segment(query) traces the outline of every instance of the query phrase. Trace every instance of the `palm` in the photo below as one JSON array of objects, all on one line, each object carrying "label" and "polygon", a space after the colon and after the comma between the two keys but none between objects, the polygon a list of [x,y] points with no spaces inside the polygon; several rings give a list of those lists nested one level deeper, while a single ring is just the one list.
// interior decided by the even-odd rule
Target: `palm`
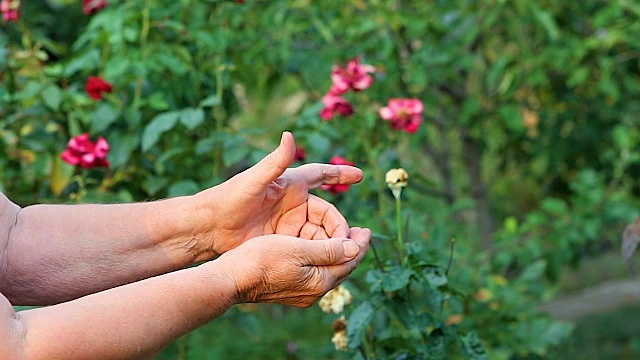
[{"label": "palm", "polygon": [[207,204],[216,204],[217,212],[212,216],[216,219],[212,235],[216,252],[223,253],[234,248],[250,238],[263,235],[278,234],[313,239],[322,239],[330,237],[348,237],[349,229],[346,220],[332,204],[309,193],[309,189],[317,187],[324,183],[332,184],[339,183],[351,184],[359,181],[362,177],[362,172],[355,167],[320,164],[309,164],[294,168],[286,169],[292,161],[295,148],[292,136],[285,134],[281,146],[255,166],[239,174],[222,184],[205,192]]}]

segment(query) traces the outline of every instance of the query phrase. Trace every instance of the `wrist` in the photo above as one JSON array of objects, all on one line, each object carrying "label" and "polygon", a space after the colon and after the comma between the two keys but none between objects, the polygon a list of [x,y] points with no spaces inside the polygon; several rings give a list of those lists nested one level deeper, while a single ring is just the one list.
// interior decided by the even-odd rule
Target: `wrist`
[{"label": "wrist", "polygon": [[264,280],[264,268],[260,261],[261,257],[260,254],[266,252],[255,246],[246,246],[254,241],[250,240],[232,251],[225,253],[215,260],[209,263],[217,267],[217,273],[227,279],[233,287],[235,295],[234,300],[235,303],[244,303],[257,302],[257,296],[256,292],[263,286]]},{"label": "wrist", "polygon": [[213,251],[213,245],[208,232],[204,229],[208,220],[202,216],[203,209],[199,207],[195,196],[183,196],[159,201],[148,207],[146,225],[153,242],[160,246],[181,265],[186,266],[210,259],[218,255]]}]

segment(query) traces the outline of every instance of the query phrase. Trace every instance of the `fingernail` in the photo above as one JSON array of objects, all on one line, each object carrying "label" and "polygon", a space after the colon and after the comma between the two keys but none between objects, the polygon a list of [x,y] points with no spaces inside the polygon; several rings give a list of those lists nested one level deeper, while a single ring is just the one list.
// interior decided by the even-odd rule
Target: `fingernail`
[{"label": "fingernail", "polygon": [[358,246],[354,241],[350,240],[345,240],[344,242],[343,240],[344,253],[346,257],[350,258],[354,257],[358,254],[359,250]]},{"label": "fingernail", "polygon": [[284,142],[284,131],[281,136],[280,146],[282,146]]}]

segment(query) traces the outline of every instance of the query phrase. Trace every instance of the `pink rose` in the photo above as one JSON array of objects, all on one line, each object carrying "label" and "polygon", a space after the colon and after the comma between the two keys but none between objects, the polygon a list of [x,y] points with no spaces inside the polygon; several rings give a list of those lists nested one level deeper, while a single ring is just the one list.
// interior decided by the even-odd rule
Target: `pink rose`
[{"label": "pink rose", "polygon": [[403,130],[408,133],[415,133],[423,121],[422,114],[424,107],[422,102],[417,99],[390,99],[387,106],[380,109],[379,113],[383,120],[391,121],[391,128],[398,130]]},{"label": "pink rose", "polygon": [[373,78],[368,74],[375,72],[375,67],[365,64],[361,65],[358,58],[354,58],[348,62],[345,68],[334,66],[331,74],[332,84],[330,91],[331,94],[336,95],[341,95],[345,93],[350,89],[357,91],[363,90],[369,87],[373,83]]},{"label": "pink rose", "polygon": [[343,116],[349,116],[353,114],[353,109],[350,103],[345,99],[339,96],[334,95],[330,93],[325,95],[322,100],[325,107],[320,111],[320,115],[323,120],[327,121],[333,118],[334,114],[337,113]]},{"label": "pink rose", "polygon": [[99,10],[107,6],[108,4],[106,0],[83,0],[83,11],[86,15],[90,15],[95,13]]},{"label": "pink rose", "polygon": [[106,140],[102,137],[99,138],[95,144],[89,138],[88,132],[72,138],[68,141],[66,150],[61,154],[61,158],[66,162],[72,165],[79,165],[84,168],[103,167],[109,167],[109,162],[106,158],[107,154],[109,153],[110,147]]}]

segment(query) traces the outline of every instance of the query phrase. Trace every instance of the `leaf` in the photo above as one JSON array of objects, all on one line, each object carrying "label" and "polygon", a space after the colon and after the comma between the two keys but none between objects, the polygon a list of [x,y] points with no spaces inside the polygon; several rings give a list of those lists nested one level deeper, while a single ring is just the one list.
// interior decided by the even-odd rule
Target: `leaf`
[{"label": "leaf", "polygon": [[369,324],[373,317],[374,311],[373,307],[369,301],[365,301],[356,308],[348,320],[347,331],[348,346],[353,349],[359,347],[362,341],[362,335],[364,331]]},{"label": "leaf", "polygon": [[462,349],[464,353],[467,357],[467,359],[478,360],[487,360],[489,359],[484,346],[476,334],[473,332],[461,337],[460,338]]},{"label": "leaf", "polygon": [[121,114],[119,109],[108,104],[100,104],[93,114],[92,119],[91,128],[91,132],[95,134],[100,133],[104,131],[112,124],[118,119]]},{"label": "leaf", "polygon": [[192,180],[185,180],[174,184],[169,187],[167,197],[174,197],[186,195],[191,195],[197,193],[200,189],[197,183]]},{"label": "leaf", "polygon": [[409,269],[396,266],[394,266],[387,271],[383,276],[382,281],[382,290],[389,292],[397,291],[406,287],[409,283],[410,279],[413,274],[413,271]]},{"label": "leaf", "polygon": [[623,239],[621,247],[621,253],[629,271],[632,272],[632,264],[631,259],[640,241],[640,217],[638,217],[634,223],[628,225],[625,229],[623,233]]},{"label": "leaf", "polygon": [[250,150],[246,145],[236,142],[231,142],[231,144],[225,143],[225,148],[223,154],[223,163],[226,168],[237,163],[243,159],[249,154]]},{"label": "leaf", "polygon": [[533,13],[534,17],[546,31],[547,35],[552,42],[557,40],[559,37],[559,31],[552,14],[549,12],[543,10],[534,3],[532,2],[530,5],[530,9]]},{"label": "leaf", "polygon": [[425,349],[427,353],[427,359],[446,359],[446,353],[445,334],[440,327],[430,332],[425,343]]},{"label": "leaf", "polygon": [[153,146],[156,144],[162,134],[172,129],[176,124],[179,118],[180,114],[179,112],[168,112],[157,115],[145,128],[142,137],[142,151],[145,152],[149,150]]},{"label": "leaf", "polygon": [[212,107],[216,106],[220,104],[220,100],[218,96],[214,95],[212,95],[204,99],[200,102],[199,107]]},{"label": "leaf", "polygon": [[113,168],[116,168],[120,166],[125,164],[130,161],[131,155],[136,148],[139,144],[139,137],[134,135],[120,132],[117,132],[112,135],[110,140],[111,150],[109,154],[109,159]]},{"label": "leaf", "polygon": [[526,266],[523,270],[520,276],[520,280],[524,282],[529,282],[527,281],[535,282],[539,281],[540,277],[543,275],[545,270],[547,266],[547,262],[544,260],[538,260]]},{"label": "leaf", "polygon": [[440,268],[436,267],[428,267],[423,271],[425,275],[428,282],[434,287],[438,287],[447,284],[448,280],[447,276],[443,272]]},{"label": "leaf", "polygon": [[60,196],[60,195],[69,183],[73,174],[74,170],[74,166],[64,163],[62,159],[58,156],[54,156],[51,165],[51,171],[49,175],[50,185],[52,191],[56,196]]},{"label": "leaf", "polygon": [[42,95],[43,101],[46,106],[53,110],[58,110],[62,101],[62,93],[60,89],[55,85],[49,85],[43,90]]},{"label": "leaf", "polygon": [[180,118],[180,122],[184,125],[190,130],[194,129],[198,126],[204,121],[205,115],[204,111],[200,108],[187,108],[182,111]]}]

